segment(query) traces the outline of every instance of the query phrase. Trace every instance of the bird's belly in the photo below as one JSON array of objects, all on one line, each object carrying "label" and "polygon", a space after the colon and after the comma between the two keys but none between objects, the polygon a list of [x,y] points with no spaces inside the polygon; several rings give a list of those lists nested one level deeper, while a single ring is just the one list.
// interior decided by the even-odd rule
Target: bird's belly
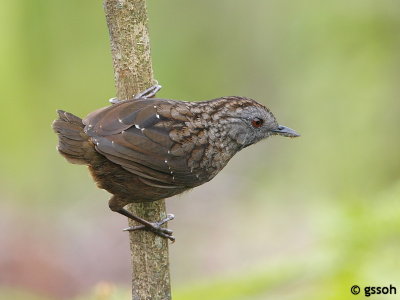
[{"label": "bird's belly", "polygon": [[137,202],[149,202],[167,198],[182,193],[191,187],[171,187],[167,188],[150,186],[141,180],[139,176],[127,171],[118,165],[111,162],[104,158],[103,158],[95,164],[88,165],[90,172],[99,188],[106,190],[112,194],[123,198],[129,200],[130,203]]}]

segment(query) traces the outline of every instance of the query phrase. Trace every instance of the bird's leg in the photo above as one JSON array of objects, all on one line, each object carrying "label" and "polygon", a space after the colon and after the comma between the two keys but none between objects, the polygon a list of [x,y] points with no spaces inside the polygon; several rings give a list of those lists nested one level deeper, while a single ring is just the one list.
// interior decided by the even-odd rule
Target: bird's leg
[{"label": "bird's leg", "polygon": [[151,87],[133,96],[134,99],[145,99],[153,97],[162,87],[161,84],[160,86],[156,80],[156,83]]},{"label": "bird's leg", "polygon": [[[158,81],[156,81],[156,83],[151,87],[133,96],[133,99],[145,99],[153,97],[162,87],[162,86],[158,84]],[[115,97],[110,99],[109,98],[109,102],[113,104],[116,104],[125,100],[119,100],[119,99]]]},{"label": "bird's leg", "polygon": [[173,231],[167,228],[164,228],[160,226],[173,219],[175,215],[169,214],[168,214],[166,218],[158,222],[149,222],[141,218],[134,215],[125,209],[123,208],[119,208],[121,209],[115,210],[115,211],[137,222],[142,224],[143,225],[134,226],[124,229],[124,231],[132,231],[141,229],[150,231],[162,237],[170,239],[171,241],[175,241],[175,238],[176,237],[172,236]]}]

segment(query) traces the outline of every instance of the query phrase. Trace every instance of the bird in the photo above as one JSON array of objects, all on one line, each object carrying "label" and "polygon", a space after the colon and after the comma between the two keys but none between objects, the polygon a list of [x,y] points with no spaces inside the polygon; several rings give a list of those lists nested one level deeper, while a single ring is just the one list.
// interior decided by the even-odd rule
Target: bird
[{"label": "bird", "polygon": [[111,105],[96,110],[83,119],[63,110],[58,110],[58,119],[53,122],[52,127],[58,137],[58,150],[70,163],[87,165],[94,180],[99,188],[107,190],[111,195],[108,208],[142,224],[125,229],[129,231],[141,229],[150,231],[162,237],[175,241],[172,230],[161,226],[175,217],[171,213],[163,220],[154,223],[143,219],[125,209],[126,205],[132,203],[158,201],[179,194],[212,180],[227,164],[236,153],[245,148],[271,136],[296,137],[300,136],[295,130],[278,124],[272,112],[265,106],[250,98],[235,96],[222,97],[205,101],[193,102],[156,98],[152,98],[162,86],[156,85],[128,100],[110,99]]}]

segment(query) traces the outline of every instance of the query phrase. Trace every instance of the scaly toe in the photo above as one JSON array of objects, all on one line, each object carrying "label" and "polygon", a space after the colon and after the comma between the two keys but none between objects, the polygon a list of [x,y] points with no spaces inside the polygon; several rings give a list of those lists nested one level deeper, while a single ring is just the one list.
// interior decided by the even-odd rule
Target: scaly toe
[{"label": "scaly toe", "polygon": [[172,235],[173,232],[174,231],[167,228],[164,228],[160,227],[159,230],[164,233],[170,235]]},{"label": "scaly toe", "polygon": [[125,231],[132,231],[144,229],[147,227],[144,225],[136,225],[138,226],[134,226],[128,227],[122,230]]}]

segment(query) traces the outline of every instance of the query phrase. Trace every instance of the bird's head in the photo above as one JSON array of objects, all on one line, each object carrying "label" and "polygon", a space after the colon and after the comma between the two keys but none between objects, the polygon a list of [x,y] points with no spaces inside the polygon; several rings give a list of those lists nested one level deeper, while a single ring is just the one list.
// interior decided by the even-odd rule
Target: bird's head
[{"label": "bird's head", "polygon": [[240,148],[244,148],[272,135],[278,135],[288,137],[296,137],[300,136],[297,132],[283,125],[279,125],[271,111],[267,108],[254,100],[240,97],[227,97],[227,107],[225,121],[228,128],[228,133],[231,138],[237,142]]}]

